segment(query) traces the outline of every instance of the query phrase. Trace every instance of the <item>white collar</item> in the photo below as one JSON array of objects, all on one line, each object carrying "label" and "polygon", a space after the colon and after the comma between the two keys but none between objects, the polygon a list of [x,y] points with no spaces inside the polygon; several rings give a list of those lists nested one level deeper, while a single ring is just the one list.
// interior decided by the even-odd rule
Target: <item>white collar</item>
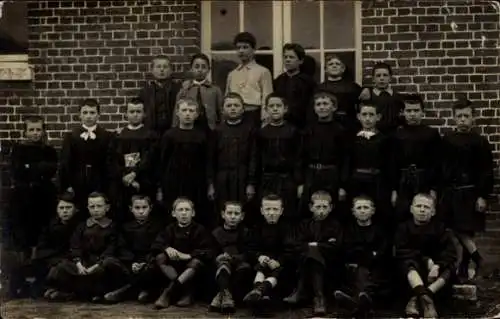
[{"label": "white collar", "polygon": [[140,129],[145,125],[142,123],[136,126],[135,127],[130,124],[127,125],[127,128],[130,130],[138,130]]},{"label": "white collar", "polygon": [[89,132],[93,132],[96,131],[97,127],[97,124],[91,127],[85,126],[87,125],[82,124],[82,126],[85,130]]},{"label": "white collar", "polygon": [[201,81],[193,80],[193,84],[195,85],[199,85],[199,86],[203,85],[207,85],[208,83],[208,79],[205,79]]},{"label": "white collar", "polygon": [[392,97],[394,94],[394,92],[392,88],[391,87],[387,87],[387,89],[383,90],[382,90],[378,88],[373,88],[373,90],[372,90],[374,94],[378,96],[384,91],[391,95]]}]

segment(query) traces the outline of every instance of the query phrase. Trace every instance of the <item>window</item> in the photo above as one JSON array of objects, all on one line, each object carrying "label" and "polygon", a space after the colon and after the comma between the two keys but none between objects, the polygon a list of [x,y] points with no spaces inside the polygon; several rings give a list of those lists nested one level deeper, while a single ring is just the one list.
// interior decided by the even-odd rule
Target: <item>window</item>
[{"label": "window", "polygon": [[361,59],[361,7],[359,1],[346,0],[326,1],[297,0],[293,1],[278,1],[263,0],[259,1],[202,1],[202,50],[211,57],[213,63],[212,80],[224,89],[227,75],[238,63],[237,57],[234,51],[232,42],[233,38],[238,32],[247,31],[253,33],[257,39],[256,61],[270,69],[274,77],[278,76],[283,70],[282,47],[285,43],[292,42],[300,43],[306,50],[315,78],[319,82],[324,80],[324,65],[329,55],[336,54],[345,62],[349,70],[357,81],[362,80]]}]

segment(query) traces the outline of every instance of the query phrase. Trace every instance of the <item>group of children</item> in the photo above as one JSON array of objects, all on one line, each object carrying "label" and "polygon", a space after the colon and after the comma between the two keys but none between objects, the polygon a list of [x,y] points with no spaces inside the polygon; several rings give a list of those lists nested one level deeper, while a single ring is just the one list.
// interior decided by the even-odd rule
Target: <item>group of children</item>
[{"label": "group of children", "polygon": [[[244,31],[235,37],[234,42],[241,64],[228,75],[226,94],[207,79],[211,63],[205,54],[196,54],[191,61],[192,78],[180,84],[172,80],[169,58],[155,57],[152,64],[153,81],[125,105],[128,125],[115,134],[98,126],[100,107],[96,100],[86,99],[80,106],[81,125],[65,136],[60,157],[45,141],[44,120],[38,116],[25,119],[25,141],[12,147],[12,204],[7,215],[3,244],[14,249],[22,267],[12,267],[13,279],[30,272],[46,286],[45,297],[60,300],[76,295],[115,303],[134,290],[141,301],[147,301],[157,292],[156,308],[168,307],[176,296],[178,306],[190,305],[196,277],[211,269],[219,288],[209,307],[223,311],[234,309],[236,282],[254,272],[254,286],[242,299],[258,308],[272,298],[279,278],[300,274],[295,291],[283,300],[292,305],[312,296],[316,315],[325,313],[325,290],[333,289],[335,298],[361,316],[371,313],[373,299],[387,288],[387,274],[396,269],[412,289],[406,313],[436,316],[432,295],[456,277],[473,279],[482,261],[473,239],[474,232],[484,230],[486,202],[493,185],[492,152],[487,140],[472,130],[474,110],[469,100],[460,100],[452,106],[456,129],[441,137],[437,130],[423,124],[424,103],[418,94],[400,95],[391,88],[392,67],[380,62],[373,67],[373,87],[363,89],[347,76],[345,64],[335,55],[327,59],[325,82],[318,85],[300,69],[306,53],[299,44],[284,45],[285,72],[273,80],[268,70],[254,62],[255,37]],[[62,195],[56,204],[53,181],[57,170]],[[456,272],[455,237],[463,248]],[[57,219],[49,223],[57,203]]]}]

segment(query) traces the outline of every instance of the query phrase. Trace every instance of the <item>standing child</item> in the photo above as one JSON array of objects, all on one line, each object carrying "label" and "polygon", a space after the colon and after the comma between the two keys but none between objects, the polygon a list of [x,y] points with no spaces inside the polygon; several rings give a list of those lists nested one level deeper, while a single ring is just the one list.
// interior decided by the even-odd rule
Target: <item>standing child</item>
[{"label": "standing child", "polygon": [[482,260],[474,240],[474,233],[485,229],[485,215],[487,208],[487,200],[493,188],[493,171],[492,148],[487,139],[472,131],[474,112],[470,101],[457,101],[453,107],[456,129],[443,137],[442,153],[442,190],[443,188],[441,211],[447,222],[449,227],[454,230],[463,248],[463,254],[459,269],[460,276],[469,279],[473,279],[480,267]]},{"label": "standing child", "polygon": [[118,221],[130,220],[128,212],[131,196],[138,193],[146,194],[151,197],[156,195],[156,191],[152,179],[152,149],[156,145],[157,137],[154,131],[147,128],[143,123],[145,115],[144,105],[143,101],[137,98],[133,98],[127,104],[127,111],[126,116],[128,125],[121,130],[114,141],[111,146],[111,150],[114,154],[111,170],[113,174],[114,179],[115,198],[117,214],[114,219]]},{"label": "standing child", "polygon": [[286,115],[286,121],[303,130],[306,123],[306,119],[313,117],[313,112],[311,106],[313,93],[316,86],[314,79],[307,74],[301,71],[302,66],[306,55],[304,48],[299,44],[293,43],[286,43],[283,48],[283,58],[286,71],[279,75],[273,82],[274,92],[279,96],[283,97],[288,105],[288,111]]},{"label": "standing child", "polygon": [[176,97],[182,85],[172,80],[172,68],[170,59],[166,56],[158,56],[152,59],[151,68],[151,73],[154,79],[145,85],[139,93],[140,100],[144,101],[146,117],[145,122],[146,128],[154,131],[159,137],[171,127],[172,122],[175,110]]},{"label": "standing child", "polygon": [[261,121],[265,120],[266,116],[264,111],[265,99],[273,90],[273,83],[272,76],[269,70],[262,66],[256,63],[255,58],[256,40],[254,35],[248,32],[241,32],[235,36],[233,43],[236,48],[237,53],[240,60],[240,65],[228,74],[226,88],[226,94],[230,92],[238,93],[243,98],[245,111],[245,120],[250,122],[251,125],[256,128],[260,127]]},{"label": "standing child", "polygon": [[396,211],[396,219],[403,220],[410,217],[409,210],[413,196],[421,192],[430,193],[436,198],[437,185],[440,163],[441,158],[439,156],[441,144],[441,139],[438,130],[422,124],[422,119],[424,112],[424,107],[422,99],[419,95],[414,94],[405,96],[405,100],[403,112],[405,119],[405,124],[399,127],[395,132],[393,140],[393,148],[395,160],[395,168],[394,168],[396,187],[392,193],[392,203],[395,207]]},{"label": "standing child", "polygon": [[248,257],[247,252],[249,237],[249,231],[242,223],[244,216],[243,207],[241,203],[228,201],[224,205],[222,213],[223,225],[215,229],[212,233],[215,240],[216,252],[217,256],[215,262],[217,267],[215,277],[218,287],[218,291],[210,305],[210,310],[225,313],[232,313],[235,309],[235,298],[233,298],[233,293],[241,292],[241,285],[244,286],[246,277],[251,269],[250,265],[247,261]]},{"label": "standing child", "polygon": [[[97,123],[100,111],[100,106],[95,99],[85,99],[80,106],[80,115],[81,125],[73,130],[64,137],[61,155],[61,159],[59,176],[61,189],[75,194],[78,207],[82,213],[86,211],[88,194],[95,191],[102,192],[107,192],[109,187],[109,171],[110,147],[113,137],[112,133],[100,127]],[[83,213],[81,217],[86,216]]]},{"label": "standing child", "polygon": [[306,286],[309,282],[312,284],[313,296],[313,314],[318,317],[326,314],[326,306],[324,294],[324,283],[328,272],[333,275],[340,268],[339,264],[341,237],[341,228],[339,223],[335,219],[330,216],[333,208],[332,196],[328,192],[322,191],[318,191],[312,194],[309,208],[312,214],[312,218],[304,221],[299,225],[296,238],[292,250],[295,256],[300,256],[299,277],[297,288],[290,296],[283,300],[290,304],[296,304],[307,297]]},{"label": "standing child", "polygon": [[259,155],[258,166],[260,170],[260,192],[262,196],[272,193],[277,194],[284,200],[284,209],[286,221],[288,222],[297,220],[297,183],[301,178],[302,169],[301,156],[301,135],[297,128],[283,119],[288,109],[283,98],[276,93],[272,93],[266,99],[266,111],[269,115],[269,123],[259,130],[257,137],[257,148]]},{"label": "standing child", "polygon": [[156,255],[156,262],[163,275],[169,282],[168,287],[164,289],[162,293],[155,303],[155,307],[158,309],[169,307],[173,298],[180,292],[182,298],[175,304],[180,307],[186,307],[191,305],[192,301],[192,295],[195,285],[194,278],[200,271],[212,258],[212,242],[210,234],[203,226],[193,221],[195,214],[194,205],[192,201],[186,198],[179,198],[174,201],[172,208],[172,215],[176,220],[176,222],[168,225],[166,229],[159,233],[151,248],[153,254]]},{"label": "standing child", "polygon": [[419,308],[423,310],[423,318],[438,318],[434,303],[434,295],[448,285],[453,275],[457,257],[452,232],[446,229],[444,225],[434,218],[435,212],[435,200],[432,196],[425,194],[417,194],[413,199],[411,207],[412,219],[400,224],[397,229],[395,237],[395,256],[401,268],[403,277],[408,283],[413,294],[406,307],[406,314],[410,317],[420,317]]},{"label": "standing child", "polygon": [[[193,56],[191,60],[191,71],[193,79],[188,81],[186,87],[183,87],[179,92],[177,96],[177,100],[187,98],[195,100],[200,107],[200,114],[195,125],[200,128],[214,130],[216,126],[221,120],[221,111],[223,100],[221,89],[216,85],[212,83],[208,80],[208,75],[210,71],[210,61],[207,55],[199,53]],[[178,120],[175,116],[173,126],[178,125]]]},{"label": "standing child", "polygon": [[207,132],[201,129],[196,128],[194,124],[198,116],[199,105],[193,100],[187,99],[182,99],[177,102],[176,111],[176,115],[179,119],[179,126],[171,129],[164,134],[160,142],[159,149],[160,154],[156,164],[158,167],[156,171],[160,180],[160,186],[164,207],[171,207],[176,198],[183,196],[190,198],[199,210],[198,220],[204,224],[213,222],[214,216],[207,216],[207,212],[203,212],[207,196],[207,186],[206,171],[208,163],[208,143]]}]

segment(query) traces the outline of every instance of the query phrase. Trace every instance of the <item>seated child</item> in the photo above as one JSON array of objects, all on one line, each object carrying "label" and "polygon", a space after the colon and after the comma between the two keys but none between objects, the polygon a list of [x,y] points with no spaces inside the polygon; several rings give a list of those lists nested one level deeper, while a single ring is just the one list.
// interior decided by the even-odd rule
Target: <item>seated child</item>
[{"label": "seated child", "polygon": [[324,315],[326,311],[324,293],[325,272],[329,269],[336,269],[335,265],[338,261],[340,246],[341,228],[339,223],[330,214],[333,208],[332,197],[327,191],[317,191],[312,194],[309,208],[312,214],[312,218],[302,222],[297,231],[297,237],[292,249],[296,255],[300,256],[299,279],[297,289],[288,297],[283,300],[290,304],[296,304],[306,297],[306,284],[311,281],[313,293],[313,315]]},{"label": "seated child", "polygon": [[101,301],[105,292],[115,289],[125,278],[126,268],[115,258],[117,247],[117,229],[113,221],[106,216],[110,206],[106,197],[102,193],[92,192],[88,198],[88,209],[91,217],[77,227],[71,239],[71,247],[70,252],[73,259],[62,262],[51,269],[48,277],[55,291],[49,295],[50,299],[57,300],[70,298],[75,294],[80,297],[90,297],[93,302]]},{"label": "seated child", "polygon": [[156,287],[155,283],[158,274],[155,267],[154,256],[150,254],[150,249],[152,244],[160,231],[161,224],[153,222],[150,217],[152,206],[151,200],[148,196],[140,195],[135,195],[131,197],[130,209],[135,219],[123,225],[121,236],[120,259],[126,265],[130,272],[130,277],[126,285],[114,291],[107,293],[104,297],[107,302],[117,302],[123,299],[124,295],[130,291],[139,292],[137,296],[137,300],[143,303],[149,300],[151,290]]},{"label": "seated child", "polygon": [[443,224],[433,218],[435,211],[435,199],[430,195],[421,193],[414,196],[411,208],[413,219],[399,225],[395,236],[395,256],[407,280],[413,294],[406,307],[406,315],[413,317],[418,317],[421,309],[425,318],[438,318],[434,303],[434,295],[450,282],[450,278],[454,272],[454,266],[457,260],[457,254],[451,231],[445,228]]},{"label": "seated child", "polygon": [[364,317],[371,312],[373,298],[379,295],[384,278],[384,264],[389,256],[389,242],[383,228],[377,224],[372,222],[372,217],[375,213],[375,205],[371,198],[364,196],[357,196],[353,201],[352,212],[356,220],[351,222],[344,228],[342,242],[343,260],[346,264],[347,268],[346,276],[343,276],[342,284],[346,289],[336,290],[334,293],[336,300],[349,306],[354,308],[354,313],[356,317]]},{"label": "seated child", "polygon": [[151,248],[152,252],[156,257],[156,264],[160,269],[163,276],[170,282],[155,303],[155,308],[160,309],[169,307],[172,299],[178,292],[182,292],[182,298],[175,304],[180,307],[186,307],[192,304],[193,278],[200,270],[212,257],[212,246],[211,237],[208,231],[201,225],[193,221],[195,214],[194,205],[192,201],[186,198],[180,197],[174,201],[172,209],[172,215],[177,221],[167,226],[165,230],[159,233]]},{"label": "seated child", "polygon": [[246,252],[248,245],[249,234],[248,229],[241,224],[245,216],[241,203],[228,201],[224,205],[224,209],[221,215],[224,222],[223,226],[216,228],[212,233],[215,240],[217,256],[215,260],[217,269],[215,276],[219,290],[210,305],[210,310],[215,311],[220,311],[224,313],[233,312],[235,309],[235,304],[232,292],[230,287],[238,287],[238,285],[231,285],[231,280],[235,283],[242,284],[242,280],[245,279],[245,275],[251,268],[247,260]]}]

